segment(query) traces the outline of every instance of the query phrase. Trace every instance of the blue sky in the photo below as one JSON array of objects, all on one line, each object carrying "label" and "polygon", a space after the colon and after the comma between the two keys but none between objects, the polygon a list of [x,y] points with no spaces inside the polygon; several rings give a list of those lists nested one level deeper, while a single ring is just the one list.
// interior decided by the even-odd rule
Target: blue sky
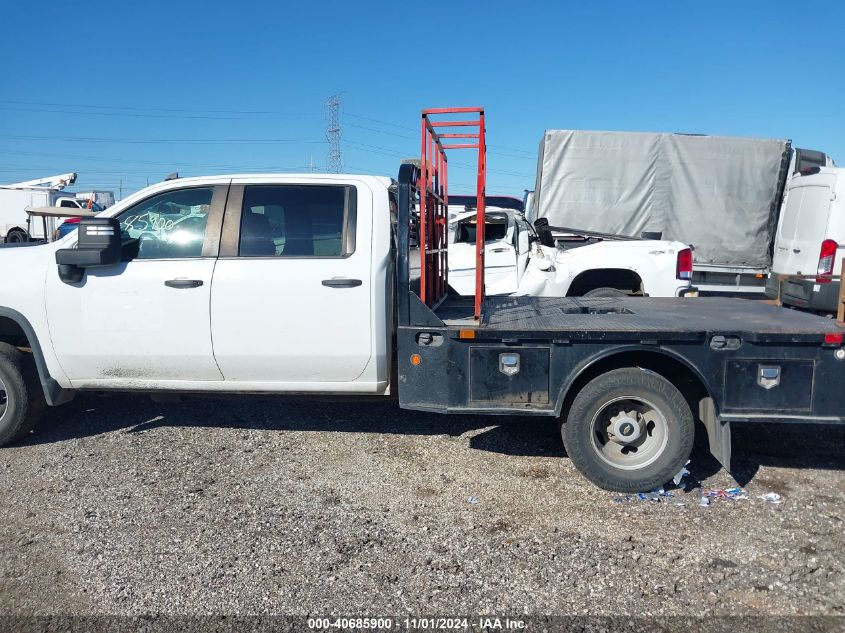
[{"label": "blue sky", "polygon": [[[324,168],[326,161],[324,98],[342,91],[343,154],[347,172],[396,174],[399,159],[418,154],[418,116],[423,107],[482,104],[487,111],[490,174],[488,192],[519,195],[533,184],[538,143],[545,128],[670,131],[794,139],[795,145],[826,151],[845,165],[845,3],[812,4],[788,2],[464,2],[453,0],[415,9],[414,3],[380,2],[138,2],[41,3],[36,10],[25,3],[6,3],[0,50],[0,183],[71,171],[80,173],[76,189],[123,187],[124,196],[176,169],[183,175],[238,172]],[[471,189],[473,156],[464,151],[450,160],[451,193]]]}]

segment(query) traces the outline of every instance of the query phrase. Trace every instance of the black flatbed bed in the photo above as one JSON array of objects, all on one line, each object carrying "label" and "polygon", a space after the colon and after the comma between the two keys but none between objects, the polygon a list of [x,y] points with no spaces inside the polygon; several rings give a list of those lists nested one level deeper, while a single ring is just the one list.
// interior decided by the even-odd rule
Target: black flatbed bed
[{"label": "black flatbed bed", "polygon": [[822,339],[825,333],[843,331],[833,320],[807,313],[786,309],[760,301],[731,298],[705,297],[682,299],[675,298],[625,297],[603,298],[495,297],[485,298],[480,324],[472,318],[472,298],[449,296],[434,312],[449,327],[473,327],[483,330],[513,332],[533,338],[564,335],[571,339],[619,337],[640,339],[644,335],[658,335],[662,338],[697,340],[712,334],[736,333],[752,339],[805,341]]}]

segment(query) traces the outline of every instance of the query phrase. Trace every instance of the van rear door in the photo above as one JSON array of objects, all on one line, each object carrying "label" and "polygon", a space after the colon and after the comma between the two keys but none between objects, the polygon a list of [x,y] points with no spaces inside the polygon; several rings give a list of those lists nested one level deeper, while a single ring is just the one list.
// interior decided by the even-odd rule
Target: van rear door
[{"label": "van rear door", "polygon": [[816,174],[794,177],[789,186],[785,208],[780,218],[773,263],[773,271],[780,274],[795,274],[812,275],[817,271],[819,256],[822,242],[827,238],[828,222],[835,179],[834,174]]}]

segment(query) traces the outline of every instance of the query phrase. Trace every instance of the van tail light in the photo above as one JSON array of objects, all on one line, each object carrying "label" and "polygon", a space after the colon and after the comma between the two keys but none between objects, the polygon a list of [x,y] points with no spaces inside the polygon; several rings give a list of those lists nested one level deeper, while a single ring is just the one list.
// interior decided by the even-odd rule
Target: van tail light
[{"label": "van tail light", "polygon": [[692,264],[693,260],[692,253],[692,249],[687,248],[679,251],[677,255],[676,274],[677,279],[684,280],[690,280],[692,277]]},{"label": "van tail light", "polygon": [[830,277],[833,273],[834,262],[838,247],[837,241],[829,239],[825,239],[821,245],[819,257],[816,281],[818,283],[828,283],[831,281]]},{"label": "van tail light", "polygon": [[829,332],[824,334],[824,344],[831,345],[841,345],[843,342],[843,332]]}]

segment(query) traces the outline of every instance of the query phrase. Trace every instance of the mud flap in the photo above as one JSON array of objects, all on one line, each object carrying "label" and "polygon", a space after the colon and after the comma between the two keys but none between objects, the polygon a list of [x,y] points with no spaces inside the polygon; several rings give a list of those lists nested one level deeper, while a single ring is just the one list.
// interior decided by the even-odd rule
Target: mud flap
[{"label": "mud flap", "polygon": [[715,406],[712,398],[702,398],[699,404],[699,416],[707,431],[708,435],[710,452],[729,473],[731,472],[731,435],[730,422],[720,420],[716,413]]}]

